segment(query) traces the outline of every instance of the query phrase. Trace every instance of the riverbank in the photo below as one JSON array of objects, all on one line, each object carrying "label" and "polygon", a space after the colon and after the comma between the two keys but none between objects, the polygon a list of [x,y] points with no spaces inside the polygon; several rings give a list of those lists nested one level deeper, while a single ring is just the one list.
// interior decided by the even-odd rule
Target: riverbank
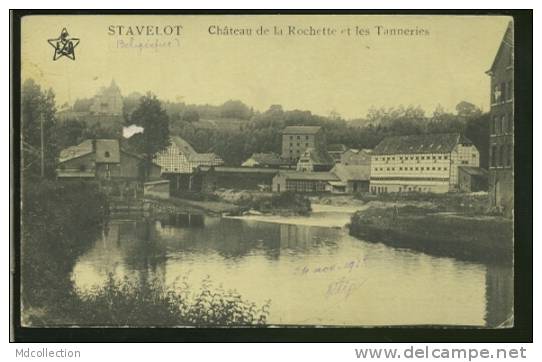
[{"label": "riverbank", "polygon": [[495,262],[511,264],[513,260],[513,221],[498,215],[492,215],[481,212],[486,204],[483,195],[453,195],[443,196],[439,195],[433,199],[427,198],[421,201],[416,201],[414,205],[408,199],[401,202],[374,200],[369,202],[370,206],[363,210],[356,212],[352,217],[349,227],[350,234],[361,239],[372,242],[381,242],[387,245],[400,248],[407,248],[437,256],[448,256],[463,260],[481,262]]}]

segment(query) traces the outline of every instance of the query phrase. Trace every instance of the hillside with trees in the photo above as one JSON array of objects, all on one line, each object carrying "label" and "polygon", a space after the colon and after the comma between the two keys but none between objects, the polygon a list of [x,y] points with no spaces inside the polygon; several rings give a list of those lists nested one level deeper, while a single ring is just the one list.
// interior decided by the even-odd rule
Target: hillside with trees
[{"label": "hillside with trees", "polygon": [[[238,100],[229,100],[220,105],[200,105],[169,101],[159,101],[169,120],[169,131],[171,135],[177,135],[187,140],[199,152],[213,152],[223,158],[228,165],[239,165],[255,152],[281,152],[281,132],[284,127],[291,125],[317,125],[323,127],[327,137],[328,144],[341,143],[350,148],[374,148],[384,137],[391,136],[430,133],[440,133],[457,132],[462,133],[474,142],[480,152],[480,167],[488,168],[489,116],[474,104],[464,101],[459,103],[453,112],[445,110],[440,104],[430,113],[418,106],[399,106],[386,108],[370,108],[365,117],[352,120],[345,120],[336,112],[327,116],[316,115],[307,110],[284,110],[281,105],[271,105],[265,112],[258,111]],[[96,137],[103,138],[120,136],[119,129],[106,124],[94,123],[85,124],[82,120],[69,120],[62,123],[55,131],[59,139],[58,146],[76,144],[80,139]],[[138,108],[145,97],[141,93],[133,92],[123,98],[123,116],[125,125],[133,121],[132,115]],[[84,109],[88,104],[88,100],[76,100],[73,108]],[[54,94],[50,93],[47,97],[54,100]]]}]

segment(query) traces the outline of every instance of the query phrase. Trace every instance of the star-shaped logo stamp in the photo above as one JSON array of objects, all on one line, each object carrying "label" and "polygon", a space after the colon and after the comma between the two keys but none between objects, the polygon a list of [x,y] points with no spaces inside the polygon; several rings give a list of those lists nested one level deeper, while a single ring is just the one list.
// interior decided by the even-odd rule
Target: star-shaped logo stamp
[{"label": "star-shaped logo stamp", "polygon": [[68,32],[66,28],[63,28],[58,38],[50,39],[47,40],[48,42],[55,50],[53,58],[54,61],[64,56],[72,60],[75,60],[75,49],[79,43],[81,39],[77,38],[70,37]]}]

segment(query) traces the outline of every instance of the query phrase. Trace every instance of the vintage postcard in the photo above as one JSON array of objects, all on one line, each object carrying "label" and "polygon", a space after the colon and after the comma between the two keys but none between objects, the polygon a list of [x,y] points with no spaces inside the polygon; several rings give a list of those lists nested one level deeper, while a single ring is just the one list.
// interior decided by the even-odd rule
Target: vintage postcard
[{"label": "vintage postcard", "polygon": [[514,326],[514,93],[514,18],[494,15],[216,15],[33,14],[20,18],[20,119],[20,174],[21,184],[20,299],[17,306],[22,327],[73,327],[346,326],[350,327],[411,326],[510,328]]}]

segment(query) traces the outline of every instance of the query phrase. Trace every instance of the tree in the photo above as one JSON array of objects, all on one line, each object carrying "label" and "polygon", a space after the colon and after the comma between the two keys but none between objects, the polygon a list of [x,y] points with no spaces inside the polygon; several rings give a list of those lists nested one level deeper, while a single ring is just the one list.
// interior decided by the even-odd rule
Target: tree
[{"label": "tree", "polygon": [[148,178],[154,155],[166,148],[169,144],[169,118],[166,112],[162,107],[161,102],[152,93],[147,93],[145,96],[141,97],[140,102],[136,109],[132,113],[130,119],[130,124],[135,124],[144,128],[144,132],[131,137],[130,142],[138,152],[143,153],[146,161],[145,166],[144,179]]},{"label": "tree", "polygon": [[43,125],[44,167],[45,177],[53,177],[55,174],[55,166],[59,150],[53,139],[56,122],[55,115],[56,110],[55,105],[55,97],[52,90],[42,91],[41,87],[32,79],[28,79],[23,82],[21,98],[22,134],[23,152],[21,165],[25,176],[30,177],[39,176],[41,172],[41,134]]},{"label": "tree", "polygon": [[189,123],[198,122],[200,118],[200,116],[197,110],[195,109],[186,109],[182,115],[182,120]]},{"label": "tree", "polygon": [[87,129],[87,124],[83,121],[72,119],[68,119],[68,120],[58,123],[55,128],[54,135],[56,145],[60,150],[70,146],[78,144],[82,141],[84,136]]},{"label": "tree", "polygon": [[474,105],[474,104],[464,101],[462,101],[456,105],[456,111],[458,116],[462,118],[467,119],[477,117],[479,117],[482,113],[481,109]]},{"label": "tree", "polygon": [[253,115],[249,107],[242,102],[238,100],[229,100],[223,104],[220,108],[220,114],[222,118],[229,118],[248,119]]}]

